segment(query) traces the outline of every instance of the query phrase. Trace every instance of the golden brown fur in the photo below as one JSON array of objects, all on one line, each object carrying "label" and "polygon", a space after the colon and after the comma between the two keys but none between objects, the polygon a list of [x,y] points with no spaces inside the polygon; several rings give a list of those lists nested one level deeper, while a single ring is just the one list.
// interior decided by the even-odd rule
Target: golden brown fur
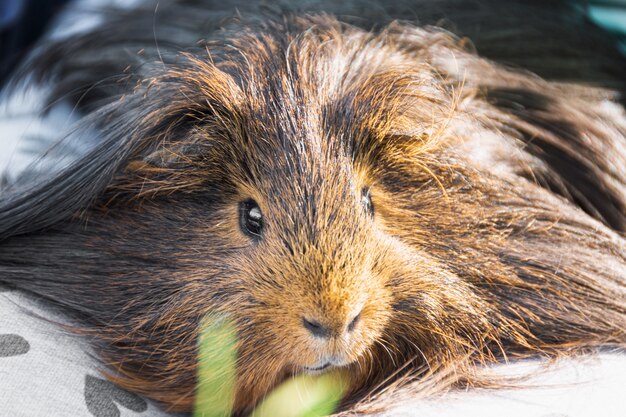
[{"label": "golden brown fur", "polygon": [[[181,54],[176,63],[160,68],[102,109],[93,120],[103,129],[125,134],[123,144],[96,175],[111,175],[93,202],[72,205],[73,218],[39,224],[33,219],[4,227],[0,261],[7,280],[77,310],[113,379],[122,386],[155,399],[178,411],[192,407],[195,379],[197,326],[205,314],[220,312],[237,322],[239,341],[237,412],[245,412],[285,377],[333,356],[351,380],[351,402],[396,374],[415,379],[429,372],[454,367],[454,375],[440,384],[484,384],[475,368],[483,364],[535,355],[554,355],[602,346],[623,346],[626,342],[626,244],[622,234],[626,228],[626,127],[623,115],[602,90],[555,83],[484,60],[447,32],[395,23],[374,34],[321,14],[270,21],[264,28],[242,29],[225,42],[208,43],[207,53]],[[252,197],[258,204],[266,221],[261,238],[254,240],[240,231],[238,204]],[[323,342],[302,326],[303,317],[311,317],[338,332]],[[370,189],[374,215],[361,205],[363,189]],[[25,234],[33,223],[46,231]],[[360,313],[353,332],[343,330]],[[78,168],[68,178],[79,178]]]}]

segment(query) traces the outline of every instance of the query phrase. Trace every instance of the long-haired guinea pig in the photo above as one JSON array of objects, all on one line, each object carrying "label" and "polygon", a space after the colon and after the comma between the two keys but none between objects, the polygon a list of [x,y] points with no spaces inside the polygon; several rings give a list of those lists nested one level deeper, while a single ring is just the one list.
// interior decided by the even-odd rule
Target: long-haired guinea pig
[{"label": "long-haired guinea pig", "polygon": [[[104,10],[102,23],[89,31],[45,42],[26,63],[22,73],[55,86],[49,100],[73,99],[84,117],[78,128],[97,130],[100,140],[93,149],[57,174],[4,194],[0,208],[0,279],[74,311],[116,384],[155,399],[172,409],[187,410],[193,406],[198,328],[207,314],[226,315],[235,323],[238,340],[236,412],[243,413],[289,375],[340,369],[349,379],[353,400],[401,373],[417,380],[426,369],[456,368],[445,384],[480,384],[477,367],[501,360],[626,345],[626,125],[618,93],[624,90],[624,60],[605,37],[581,19],[564,19],[565,7],[528,1],[434,2],[349,2],[342,5],[320,2],[266,8],[257,3],[204,1],[149,4],[126,11]],[[445,18],[450,31],[427,25]]]}]

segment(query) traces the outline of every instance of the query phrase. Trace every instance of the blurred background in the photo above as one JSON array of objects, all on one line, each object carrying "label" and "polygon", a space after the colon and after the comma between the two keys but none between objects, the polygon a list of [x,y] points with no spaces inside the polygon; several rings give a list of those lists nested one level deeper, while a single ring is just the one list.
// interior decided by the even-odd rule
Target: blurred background
[{"label": "blurred background", "polygon": [[[33,43],[43,34],[58,12],[62,9],[64,5],[73,0],[0,0],[0,86],[2,86],[10,73],[20,59]],[[626,55],[626,0],[546,0],[550,2],[568,3],[571,7],[572,12],[577,14],[614,35],[616,47]]]}]

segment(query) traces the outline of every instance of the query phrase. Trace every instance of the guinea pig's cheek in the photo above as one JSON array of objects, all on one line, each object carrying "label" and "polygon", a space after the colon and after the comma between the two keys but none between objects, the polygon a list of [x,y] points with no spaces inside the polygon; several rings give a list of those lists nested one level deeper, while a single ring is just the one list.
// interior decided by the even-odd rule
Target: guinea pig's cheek
[{"label": "guinea pig's cheek", "polygon": [[373,326],[369,323],[365,322],[348,337],[341,345],[342,353],[337,356],[343,359],[341,365],[348,365],[357,361],[368,352],[381,336],[382,330],[379,326],[382,322],[379,320],[375,320]]},{"label": "guinea pig's cheek", "polygon": [[366,332],[364,334],[356,335],[350,344],[349,354],[347,355],[347,359],[349,363],[355,362],[369,350],[375,342],[379,335]]}]

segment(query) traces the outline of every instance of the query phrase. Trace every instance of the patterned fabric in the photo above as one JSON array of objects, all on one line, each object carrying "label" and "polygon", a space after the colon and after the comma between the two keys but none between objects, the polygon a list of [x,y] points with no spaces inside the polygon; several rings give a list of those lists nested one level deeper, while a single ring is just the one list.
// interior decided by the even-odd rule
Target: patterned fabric
[{"label": "patterned fabric", "polygon": [[145,399],[121,389],[103,378],[99,373],[98,365],[85,341],[63,329],[59,324],[68,322],[58,309],[4,286],[0,286],[0,417],[156,417],[177,416],[160,411],[157,406]]}]

